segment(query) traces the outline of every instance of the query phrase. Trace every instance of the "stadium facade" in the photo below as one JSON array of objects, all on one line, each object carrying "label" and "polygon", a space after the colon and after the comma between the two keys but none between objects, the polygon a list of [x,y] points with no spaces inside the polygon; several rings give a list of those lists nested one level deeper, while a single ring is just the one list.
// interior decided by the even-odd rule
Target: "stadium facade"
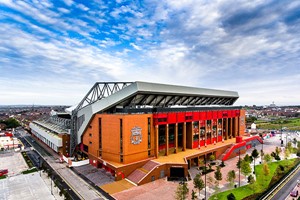
[{"label": "stadium facade", "polygon": [[187,177],[189,168],[199,165],[200,161],[213,154],[217,159],[225,160],[236,155],[234,152],[246,151],[246,146],[253,145],[256,141],[243,141],[241,137],[245,131],[245,112],[241,107],[232,105],[239,97],[237,92],[163,84],[143,82],[99,82],[94,85],[78,105],[69,108],[65,111],[70,114],[70,139],[68,147],[71,154],[84,156],[89,159],[91,165],[104,168],[119,180],[125,178],[137,185],[143,184],[166,176],[173,178]]}]

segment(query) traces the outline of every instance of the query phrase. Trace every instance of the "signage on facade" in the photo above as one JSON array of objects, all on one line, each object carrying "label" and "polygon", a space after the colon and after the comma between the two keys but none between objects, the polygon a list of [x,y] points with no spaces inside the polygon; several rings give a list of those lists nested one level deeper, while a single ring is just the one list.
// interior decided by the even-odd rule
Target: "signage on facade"
[{"label": "signage on facade", "polygon": [[142,140],[142,131],[141,133],[142,129],[140,127],[136,126],[132,128],[131,131],[131,143],[134,144],[140,144]]},{"label": "signage on facade", "polygon": [[240,124],[241,126],[245,125],[245,118],[246,117],[242,116],[240,118]]}]

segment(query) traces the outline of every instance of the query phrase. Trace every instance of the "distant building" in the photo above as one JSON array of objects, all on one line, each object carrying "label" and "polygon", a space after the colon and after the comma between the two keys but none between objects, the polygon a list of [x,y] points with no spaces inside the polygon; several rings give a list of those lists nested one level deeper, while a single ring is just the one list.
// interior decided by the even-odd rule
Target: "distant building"
[{"label": "distant building", "polygon": [[21,143],[20,142],[17,138],[13,137],[13,134],[10,132],[4,132],[0,133],[0,149],[9,149],[16,148],[20,147]]}]

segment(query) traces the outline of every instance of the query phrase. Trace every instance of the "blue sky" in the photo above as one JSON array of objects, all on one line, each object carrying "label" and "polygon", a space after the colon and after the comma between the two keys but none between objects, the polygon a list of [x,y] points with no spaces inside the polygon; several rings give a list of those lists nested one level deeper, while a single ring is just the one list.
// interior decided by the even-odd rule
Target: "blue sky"
[{"label": "blue sky", "polygon": [[93,85],[96,81],[144,81],[237,91],[240,97],[235,105],[268,105],[273,101],[279,105],[300,105],[300,1],[224,0],[167,0],[163,1],[153,0],[138,1],[66,0],[61,1],[39,0],[24,1],[0,0],[0,104],[57,104],[72,105],[78,103]]}]

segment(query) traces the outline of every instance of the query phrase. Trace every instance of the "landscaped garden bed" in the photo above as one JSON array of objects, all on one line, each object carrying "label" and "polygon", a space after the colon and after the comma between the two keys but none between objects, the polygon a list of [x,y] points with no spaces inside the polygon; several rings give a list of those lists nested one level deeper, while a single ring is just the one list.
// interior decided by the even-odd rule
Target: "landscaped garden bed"
[{"label": "landscaped garden bed", "polygon": [[236,199],[240,199],[249,200],[256,199],[260,196],[266,191],[268,190],[268,188],[275,184],[287,173],[295,166],[300,162],[300,158],[294,158],[296,159],[283,160],[270,163],[268,163],[269,170],[269,174],[268,175],[264,175],[263,169],[263,165],[258,165],[255,167],[256,181],[252,184],[246,185],[235,189],[227,190],[227,191],[216,194],[210,197],[210,199],[227,199],[227,195],[231,193],[233,193],[236,198]]},{"label": "landscaped garden bed", "polygon": [[34,166],[32,162],[25,151],[21,152],[22,155],[29,168],[33,168]]}]

